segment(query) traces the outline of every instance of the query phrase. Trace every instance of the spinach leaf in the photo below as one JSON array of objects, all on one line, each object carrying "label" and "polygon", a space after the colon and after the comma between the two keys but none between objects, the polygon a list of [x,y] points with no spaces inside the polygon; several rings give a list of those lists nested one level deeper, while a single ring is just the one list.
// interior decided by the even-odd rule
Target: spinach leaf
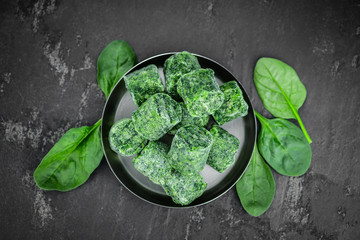
[{"label": "spinach leaf", "polygon": [[242,205],[246,211],[251,215],[257,217],[264,213],[270,206],[273,200],[275,193],[275,182],[271,171],[269,166],[265,163],[258,151],[257,145],[255,145],[254,151],[248,167],[241,178],[236,185],[236,189]]},{"label": "spinach leaf", "polygon": [[[73,128],[67,131],[42,160],[34,173],[34,178],[38,187],[45,190],[50,190],[69,191],[79,186],[85,182],[93,171],[97,168],[103,157],[103,153],[101,144],[100,131],[101,119],[93,126],[85,126],[78,128]],[[105,94],[107,99],[112,89],[121,77],[132,67],[137,63],[136,55],[128,43],[122,40],[115,40],[108,45],[101,53],[98,59],[97,65],[98,71],[98,85]]]},{"label": "spinach leaf", "polygon": [[287,119],[297,119],[304,134],[309,143],[312,142],[306,130],[298,113],[298,110],[304,102],[306,97],[306,89],[300,80],[297,74],[293,68],[285,63],[279,60],[271,58],[260,58],[256,64],[254,72],[254,81],[259,95],[266,109],[276,117],[279,117]]},{"label": "spinach leaf", "polygon": [[122,40],[115,40],[106,46],[99,56],[97,64],[97,78],[99,86],[104,93],[107,99],[112,89],[124,74],[134,66],[137,62],[137,58],[132,48],[126,41]]},{"label": "spinach leaf", "polygon": [[312,151],[310,145],[298,127],[294,124],[286,120],[279,118],[271,119],[267,119],[256,112],[255,113],[262,126],[258,138],[259,151],[271,167],[280,174],[288,176],[299,176],[305,173],[309,168],[311,161]]},{"label": "spinach leaf", "polygon": [[79,186],[85,182],[93,171],[97,168],[103,157],[103,152],[101,144],[100,129],[101,119],[93,126],[85,126],[78,128],[73,128],[67,131],[53,147],[42,160],[34,173],[34,178],[38,187],[45,190],[69,191]]}]

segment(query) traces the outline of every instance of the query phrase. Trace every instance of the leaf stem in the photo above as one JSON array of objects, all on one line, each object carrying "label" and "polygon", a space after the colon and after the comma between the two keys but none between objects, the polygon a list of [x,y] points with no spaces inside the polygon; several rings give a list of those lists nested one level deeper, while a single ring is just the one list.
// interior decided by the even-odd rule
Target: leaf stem
[{"label": "leaf stem", "polygon": [[[309,143],[310,145],[312,142],[312,141],[305,128],[305,126],[304,126],[302,121],[298,114],[295,114],[295,116],[297,120],[299,123],[300,127],[304,134],[304,135]],[[255,110],[254,111],[256,116],[263,125],[263,122],[265,118],[261,115]]]},{"label": "leaf stem", "polygon": [[97,126],[101,124],[102,120],[102,118],[101,118],[93,125],[96,126]]},{"label": "leaf stem", "polygon": [[254,111],[256,116],[259,120],[262,125],[265,118],[261,115],[255,110]]},{"label": "leaf stem", "polygon": [[298,116],[300,115],[296,115],[297,120],[300,126],[300,127],[309,143],[310,145],[312,142],[312,141],[306,130],[304,125],[300,117]]}]

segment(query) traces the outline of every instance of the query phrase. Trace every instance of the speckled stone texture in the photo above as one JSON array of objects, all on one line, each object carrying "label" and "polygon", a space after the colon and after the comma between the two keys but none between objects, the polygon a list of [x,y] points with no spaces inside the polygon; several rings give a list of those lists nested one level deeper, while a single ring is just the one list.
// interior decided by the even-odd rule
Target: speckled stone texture
[{"label": "speckled stone texture", "polygon": [[[1,158],[0,177],[0,239],[297,239],[360,239],[360,233],[360,51],[360,1],[287,1],[283,0],[227,1],[74,1],[45,0],[1,1],[0,7],[0,154]],[[105,99],[96,82],[96,60],[102,49],[114,39],[125,39],[133,47],[140,61],[159,53],[187,50],[212,58],[230,70],[247,91],[255,108],[266,117],[270,117],[261,104],[253,82],[253,69],[258,58],[263,56],[279,58],[294,67],[307,89],[307,99],[299,112],[312,139],[313,158],[310,169],[304,176],[293,178],[282,176],[273,171],[276,183],[276,195],[270,209],[260,218],[250,217],[242,208],[234,188],[213,202],[200,207],[185,209],[169,209],[152,205],[136,197],[119,183],[104,160],[82,187],[66,193],[41,191],[34,184],[32,174],[42,158],[65,131],[71,127],[94,124],[101,116]]]}]

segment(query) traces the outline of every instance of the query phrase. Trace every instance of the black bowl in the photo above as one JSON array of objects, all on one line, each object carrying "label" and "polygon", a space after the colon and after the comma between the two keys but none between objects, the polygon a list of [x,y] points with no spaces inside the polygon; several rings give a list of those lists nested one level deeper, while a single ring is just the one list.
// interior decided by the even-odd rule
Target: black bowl
[{"label": "black bowl", "polygon": [[[161,186],[154,184],[150,180],[135,169],[132,163],[132,157],[124,157],[111,150],[108,138],[108,134],[112,125],[117,121],[123,118],[131,118],[131,113],[137,109],[137,108],[125,86],[123,78],[121,78],[112,91],[106,103],[103,111],[101,133],[103,149],[108,163],[112,171],[119,181],[131,192],[140,198],[151,203],[161,206],[169,207],[188,207],[201,205],[209,202],[219,197],[228,191],[239,179],[249,164],[254,148],[256,137],[256,121],[253,107],[245,90],[238,81],[240,87],[243,92],[244,97],[249,106],[249,112],[247,116],[238,118],[221,126],[235,136],[240,140],[240,146],[236,156],[236,160],[233,166],[229,167],[225,172],[219,173],[207,165],[201,173],[208,186],[204,194],[186,206],[182,206],[174,203],[170,197],[166,195]],[[214,69],[216,80],[220,85],[226,82],[236,79],[229,71],[218,63],[206,57],[200,55],[194,54],[197,57],[202,68],[209,68]],[[151,64],[155,64],[159,69],[160,75],[164,82],[163,69],[163,65],[166,59],[175,53],[165,53],[151,57],[139,63],[127,72],[129,73]],[[161,140],[171,145],[172,136],[166,135]]]}]

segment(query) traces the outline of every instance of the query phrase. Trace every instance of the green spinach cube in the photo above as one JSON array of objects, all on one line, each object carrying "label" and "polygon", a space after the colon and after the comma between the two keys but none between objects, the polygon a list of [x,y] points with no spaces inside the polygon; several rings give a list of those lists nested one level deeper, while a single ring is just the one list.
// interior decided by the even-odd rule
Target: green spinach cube
[{"label": "green spinach cube", "polygon": [[166,87],[168,94],[175,99],[179,99],[179,96],[177,92],[177,83],[179,79],[182,75],[190,72],[197,69],[200,69],[201,67],[196,57],[192,54],[188,52],[184,51],[183,52],[177,53],[171,56],[165,61],[164,66],[164,72]]},{"label": "green spinach cube", "polygon": [[219,125],[223,125],[223,124],[233,120],[241,116],[246,116],[248,113],[248,105],[245,100],[243,96],[242,92],[236,81],[230,81],[220,86],[221,91],[224,93],[224,102],[219,109],[217,109],[213,115],[214,118]]},{"label": "green spinach cube", "polygon": [[162,185],[165,183],[165,179],[168,174],[170,174],[172,168],[171,167],[167,156],[169,149],[168,145],[160,141],[150,141],[147,146],[143,149],[141,153],[133,159],[133,163],[135,168],[144,175],[150,178],[150,180],[156,184]]},{"label": "green spinach cube", "polygon": [[136,155],[146,146],[147,140],[137,133],[134,126],[132,119],[125,118],[115,123],[111,128],[109,134],[109,138],[111,149],[119,154],[126,156]]},{"label": "green spinach cube", "polygon": [[211,148],[212,142],[212,137],[210,133],[205,128],[196,126],[189,125],[179,129],[176,133],[173,139],[169,153],[169,157],[171,162],[172,167],[177,171],[183,174],[187,175],[199,173],[201,171],[202,171],[205,165]]},{"label": "green spinach cube", "polygon": [[196,117],[201,117],[205,115],[210,115],[214,113],[222,104],[224,100],[224,95],[220,88],[215,80],[214,71],[210,69],[198,69],[184,75],[179,79],[177,89],[179,94],[184,101],[190,114]]},{"label": "green spinach cube", "polygon": [[136,105],[139,106],[148,99],[148,98],[157,93],[161,93],[165,91],[165,89],[159,74],[158,69],[155,65],[152,64],[133,72],[129,74],[124,77],[126,87],[129,91]]},{"label": "green spinach cube", "polygon": [[174,171],[169,175],[168,175],[163,186],[163,188],[167,195],[171,196],[172,199],[175,203],[183,205],[188,205],[203,194],[207,187],[207,185],[200,174],[195,174],[190,176],[184,175],[178,172]]},{"label": "green spinach cube", "polygon": [[174,100],[168,95],[163,93],[158,93],[152,96],[139,107],[136,111],[132,113],[133,123],[134,121],[135,130],[142,136],[146,139],[153,141],[157,140],[167,133],[168,131],[181,121],[182,116],[182,112],[181,105]]},{"label": "green spinach cube", "polygon": [[213,142],[209,156],[206,163],[216,170],[221,173],[225,171],[227,168],[233,164],[235,160],[235,156],[238,150],[240,142],[237,138],[222,128],[216,125],[213,125],[210,131],[213,138]]},{"label": "green spinach cube", "polygon": [[202,127],[205,127],[207,124],[209,120],[209,115],[205,115],[201,117],[194,117],[191,115],[190,114],[186,107],[185,103],[181,102],[179,104],[181,105],[182,109],[182,119],[180,123],[179,123],[168,132],[168,134],[175,135],[178,129],[184,126],[190,125],[194,125]]}]

